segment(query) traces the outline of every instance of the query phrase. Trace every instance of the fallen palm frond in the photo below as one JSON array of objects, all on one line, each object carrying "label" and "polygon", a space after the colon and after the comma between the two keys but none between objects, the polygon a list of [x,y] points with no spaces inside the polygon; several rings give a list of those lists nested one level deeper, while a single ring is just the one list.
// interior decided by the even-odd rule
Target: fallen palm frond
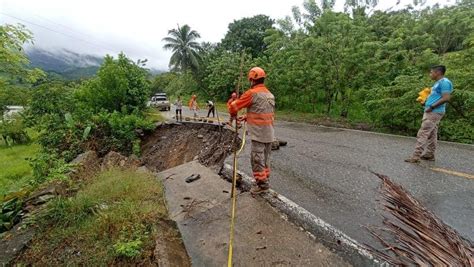
[{"label": "fallen palm frond", "polygon": [[379,250],[367,245],[368,248],[377,256],[390,264],[402,266],[411,266],[415,265],[422,266],[474,266],[474,248],[472,243],[458,234],[455,230],[444,223],[434,214],[428,210],[417,200],[401,186],[393,182],[385,175],[375,173],[382,181],[380,189],[381,197],[380,201],[388,214],[383,215],[384,219],[383,222],[385,226],[381,228],[367,227],[368,231],[386,248],[383,250]]}]

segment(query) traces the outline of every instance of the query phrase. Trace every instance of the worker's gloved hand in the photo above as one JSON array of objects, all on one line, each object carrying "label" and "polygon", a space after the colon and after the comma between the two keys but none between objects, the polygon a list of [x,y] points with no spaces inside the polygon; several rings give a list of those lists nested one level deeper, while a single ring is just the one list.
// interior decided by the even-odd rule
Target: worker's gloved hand
[{"label": "worker's gloved hand", "polygon": [[247,120],[247,116],[245,115],[241,115],[243,116],[239,116],[237,119],[238,122],[242,122]]}]

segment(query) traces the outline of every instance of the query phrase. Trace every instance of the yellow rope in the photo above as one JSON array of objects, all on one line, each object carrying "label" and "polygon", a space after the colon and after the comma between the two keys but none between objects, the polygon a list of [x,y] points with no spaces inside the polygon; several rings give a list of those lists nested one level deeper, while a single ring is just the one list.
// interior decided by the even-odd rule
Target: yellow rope
[{"label": "yellow rope", "polygon": [[[241,152],[243,149],[245,145],[246,135],[246,124],[244,124],[243,129],[242,139],[242,143],[240,149],[235,151],[234,152],[233,167],[232,190],[231,192],[232,200],[231,214],[230,231],[229,245],[228,254],[228,267],[232,267],[233,250],[234,232],[235,217],[236,203],[237,194],[236,193],[237,169],[237,160],[238,156]],[[236,134],[238,134],[237,122],[236,120]]]}]

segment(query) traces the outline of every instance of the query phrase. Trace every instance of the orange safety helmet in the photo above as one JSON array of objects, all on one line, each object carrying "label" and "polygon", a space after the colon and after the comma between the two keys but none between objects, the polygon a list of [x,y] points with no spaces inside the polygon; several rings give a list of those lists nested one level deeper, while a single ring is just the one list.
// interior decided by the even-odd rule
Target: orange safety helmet
[{"label": "orange safety helmet", "polygon": [[254,80],[256,80],[267,77],[265,72],[262,68],[258,67],[255,67],[251,69],[248,74],[248,79],[249,81]]}]

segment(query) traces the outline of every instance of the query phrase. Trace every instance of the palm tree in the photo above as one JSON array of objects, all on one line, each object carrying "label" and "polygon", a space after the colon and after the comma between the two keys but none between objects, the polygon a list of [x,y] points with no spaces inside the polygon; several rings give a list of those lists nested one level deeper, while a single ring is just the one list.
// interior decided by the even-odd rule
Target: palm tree
[{"label": "palm tree", "polygon": [[188,71],[186,70],[196,71],[199,66],[200,54],[201,48],[200,44],[195,40],[201,37],[197,31],[193,30],[186,24],[181,27],[178,25],[177,29],[173,29],[168,31],[168,37],[162,39],[167,43],[162,47],[167,50],[171,50],[173,53],[170,59],[169,65],[172,70],[179,71]]}]

